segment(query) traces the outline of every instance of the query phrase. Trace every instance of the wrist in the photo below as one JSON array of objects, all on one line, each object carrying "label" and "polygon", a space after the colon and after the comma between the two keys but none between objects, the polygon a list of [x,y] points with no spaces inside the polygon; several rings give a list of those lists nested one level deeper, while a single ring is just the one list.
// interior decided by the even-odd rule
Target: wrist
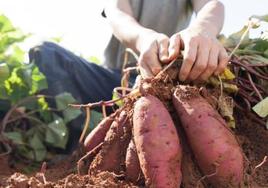
[{"label": "wrist", "polygon": [[189,28],[190,30],[194,30],[199,33],[205,35],[209,37],[213,37],[213,38],[217,37],[218,33],[219,33],[218,29],[213,25],[209,23],[196,21],[196,22],[192,24]]},{"label": "wrist", "polygon": [[144,44],[144,42],[148,40],[148,36],[149,37],[155,34],[156,32],[153,30],[146,28],[141,28],[138,32],[138,33],[135,44],[136,49],[138,52],[142,51]]}]

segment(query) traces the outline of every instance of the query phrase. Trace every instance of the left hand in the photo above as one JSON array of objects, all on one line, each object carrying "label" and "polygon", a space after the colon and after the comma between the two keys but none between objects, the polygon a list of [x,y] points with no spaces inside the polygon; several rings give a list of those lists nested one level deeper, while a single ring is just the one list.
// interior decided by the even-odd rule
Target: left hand
[{"label": "left hand", "polygon": [[180,50],[184,50],[183,57],[183,63],[180,70],[179,77],[181,81],[189,80],[193,81],[195,80],[204,81],[208,79],[212,74],[218,75],[224,70],[228,63],[229,58],[227,52],[221,44],[216,38],[216,36],[212,36],[207,33],[202,31],[197,28],[188,28],[175,34],[170,38],[169,47],[169,58],[173,59],[179,56]]}]

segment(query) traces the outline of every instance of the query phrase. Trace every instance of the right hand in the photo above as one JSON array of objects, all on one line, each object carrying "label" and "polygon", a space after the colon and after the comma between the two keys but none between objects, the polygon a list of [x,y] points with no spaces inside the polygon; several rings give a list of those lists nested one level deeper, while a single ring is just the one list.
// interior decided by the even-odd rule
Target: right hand
[{"label": "right hand", "polygon": [[170,56],[169,55],[169,37],[164,34],[155,32],[156,31],[151,30],[147,30],[145,31],[139,35],[139,37],[137,41],[137,49],[140,53],[139,59],[138,61],[138,65],[140,69],[141,75],[144,78],[150,78],[156,75],[161,71],[162,67],[161,63],[168,63],[172,60]]}]

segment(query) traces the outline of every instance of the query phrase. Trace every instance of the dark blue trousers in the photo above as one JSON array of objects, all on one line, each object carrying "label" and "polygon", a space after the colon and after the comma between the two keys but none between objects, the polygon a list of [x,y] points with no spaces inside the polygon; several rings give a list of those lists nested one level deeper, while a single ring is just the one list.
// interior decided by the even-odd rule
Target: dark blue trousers
[{"label": "dark blue trousers", "polygon": [[[45,94],[54,96],[63,92],[67,92],[71,93],[78,103],[82,103],[85,104],[91,102],[96,102],[102,100],[110,100],[112,97],[112,92],[114,88],[120,85],[121,75],[121,70],[117,70],[107,69],[101,66],[89,62],[54,43],[48,42],[44,42],[44,43],[31,49],[29,55],[30,62],[34,62],[38,66],[40,71],[46,76],[48,84],[48,88],[45,92]],[[68,150],[72,150],[76,146],[82,127],[84,119],[82,115],[69,125],[70,130],[71,142],[67,144]],[[133,76],[132,81],[135,79]]]},{"label": "dark blue trousers", "polygon": [[113,88],[119,86],[121,77],[121,71],[117,70],[107,69],[101,66],[91,63],[54,43],[49,42],[45,42],[41,45],[35,47],[30,50],[29,55],[30,62],[34,62],[38,66],[40,71],[45,74],[48,82],[48,92],[53,95],[59,94],[64,91],[71,93],[76,100],[81,103],[96,102],[102,100],[109,100],[112,96],[112,92]]}]

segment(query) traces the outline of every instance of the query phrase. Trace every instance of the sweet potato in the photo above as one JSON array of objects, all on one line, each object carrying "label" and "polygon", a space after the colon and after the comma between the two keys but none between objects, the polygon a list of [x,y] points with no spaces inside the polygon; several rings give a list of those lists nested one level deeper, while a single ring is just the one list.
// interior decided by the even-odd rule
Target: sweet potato
[{"label": "sweet potato", "polygon": [[138,99],[134,107],[133,122],[133,130],[134,140],[136,147],[141,168],[144,175],[145,179],[146,186],[151,187],[160,187],[179,188],[181,181],[181,156],[182,156],[180,143],[178,135],[176,129],[169,113],[165,107],[159,99],[151,95],[146,96]]},{"label": "sweet potato", "polygon": [[116,117],[107,133],[105,137],[104,142],[100,151],[96,156],[90,166],[89,173],[97,173],[103,171],[108,171],[116,173],[118,173],[123,170],[123,168],[125,161],[126,151],[129,143],[131,139],[131,128],[129,120],[125,111],[122,111],[119,116],[120,117]]},{"label": "sweet potato", "polygon": [[113,114],[105,118],[89,133],[84,142],[84,144],[86,151],[91,151],[93,149],[102,142],[103,142],[106,135],[106,134],[110,128],[111,125],[114,119],[114,115],[116,114]]},{"label": "sweet potato", "polygon": [[141,170],[139,161],[137,153],[135,144],[134,144],[133,140],[131,140],[128,147],[126,155],[126,163],[125,161],[126,169],[126,178],[132,182],[138,182],[139,180],[142,176],[142,172]]},{"label": "sweet potato", "polygon": [[222,118],[203,97],[199,95],[198,90],[192,87],[184,86],[180,86],[175,92],[173,96],[173,104],[175,107],[193,152],[196,160],[204,175],[206,175],[210,183],[216,187],[239,187],[243,181],[243,156],[239,145],[235,137],[228,128],[225,122]]}]

